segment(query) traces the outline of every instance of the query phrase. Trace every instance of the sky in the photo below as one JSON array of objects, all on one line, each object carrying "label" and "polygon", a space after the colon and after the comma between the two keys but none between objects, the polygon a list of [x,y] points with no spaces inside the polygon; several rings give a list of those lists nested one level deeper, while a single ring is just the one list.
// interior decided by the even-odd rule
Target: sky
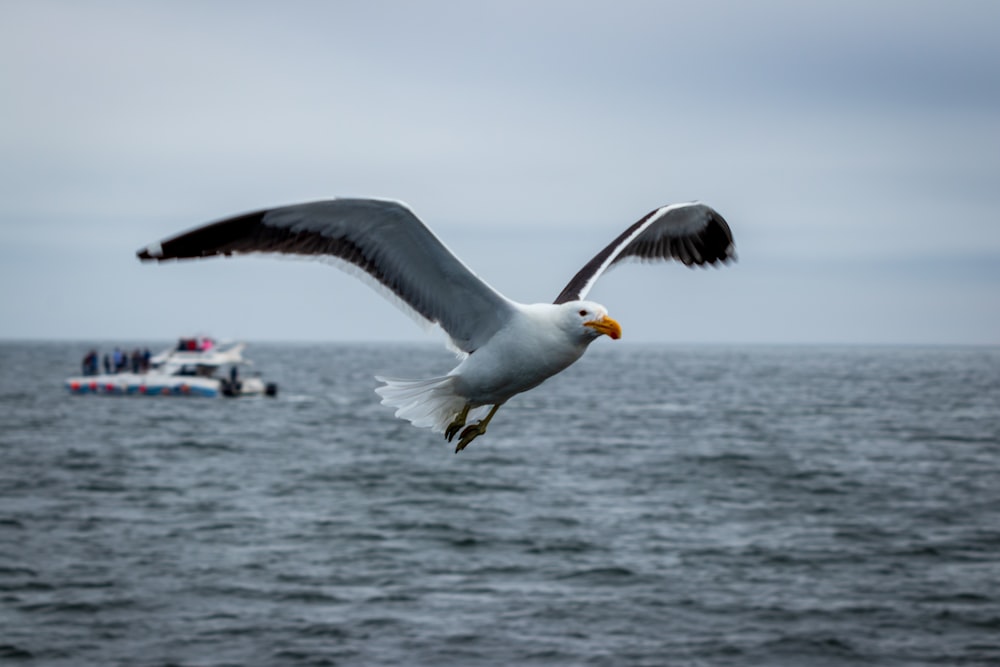
[{"label": "sky", "polygon": [[676,343],[1000,344],[1000,24],[1000,3],[848,0],[832,2],[503,1],[497,2],[63,2],[6,0],[0,11],[0,339],[166,340],[194,332],[253,341],[416,341],[437,339],[355,278],[320,262],[254,257],[141,265],[135,250],[198,224],[270,206],[338,196],[382,197],[405,201],[462,260],[499,291],[520,302],[551,301],[575,272],[626,227],[662,204],[699,199],[721,212],[733,230],[740,261],[721,269],[688,269],[678,264],[626,264],[606,274],[591,293],[622,324],[625,341]]}]

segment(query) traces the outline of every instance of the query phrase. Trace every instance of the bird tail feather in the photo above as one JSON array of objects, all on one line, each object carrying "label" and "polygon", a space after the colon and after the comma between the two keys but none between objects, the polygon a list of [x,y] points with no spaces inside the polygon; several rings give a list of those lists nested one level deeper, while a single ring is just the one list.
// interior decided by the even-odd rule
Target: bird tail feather
[{"label": "bird tail feather", "polygon": [[376,380],[385,384],[375,390],[382,398],[382,404],[396,408],[395,416],[409,421],[415,426],[443,433],[466,403],[466,399],[456,394],[454,388],[455,376],[446,376],[417,380],[394,379],[376,376]]}]

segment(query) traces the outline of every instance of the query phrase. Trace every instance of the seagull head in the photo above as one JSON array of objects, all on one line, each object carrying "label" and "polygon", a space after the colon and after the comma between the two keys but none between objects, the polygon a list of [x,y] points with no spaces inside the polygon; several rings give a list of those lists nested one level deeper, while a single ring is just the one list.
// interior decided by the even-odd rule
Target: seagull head
[{"label": "seagull head", "polygon": [[606,335],[613,339],[621,338],[622,331],[618,322],[608,316],[606,308],[594,302],[578,300],[564,303],[560,306],[563,311],[563,320],[566,328],[577,335],[584,341],[588,343],[602,335]]}]

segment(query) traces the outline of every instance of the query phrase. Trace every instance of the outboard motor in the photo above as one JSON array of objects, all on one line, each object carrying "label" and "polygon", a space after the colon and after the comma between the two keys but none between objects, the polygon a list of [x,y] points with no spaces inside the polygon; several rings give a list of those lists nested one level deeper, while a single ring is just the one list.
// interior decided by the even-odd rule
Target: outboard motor
[{"label": "outboard motor", "polygon": [[221,379],[221,391],[223,396],[231,398],[239,396],[240,390],[240,383],[231,381],[226,379]]}]

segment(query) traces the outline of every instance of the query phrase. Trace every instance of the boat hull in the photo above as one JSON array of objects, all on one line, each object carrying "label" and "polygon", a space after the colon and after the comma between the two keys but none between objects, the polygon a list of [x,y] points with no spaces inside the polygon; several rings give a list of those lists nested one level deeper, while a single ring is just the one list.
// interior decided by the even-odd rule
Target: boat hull
[{"label": "boat hull", "polygon": [[167,397],[195,397],[216,398],[224,395],[235,396],[264,395],[266,387],[263,382],[256,378],[249,378],[241,382],[238,391],[225,392],[224,382],[217,378],[163,375],[153,373],[145,374],[121,373],[106,375],[70,377],[65,382],[65,387],[70,394],[77,395],[132,396]]}]

